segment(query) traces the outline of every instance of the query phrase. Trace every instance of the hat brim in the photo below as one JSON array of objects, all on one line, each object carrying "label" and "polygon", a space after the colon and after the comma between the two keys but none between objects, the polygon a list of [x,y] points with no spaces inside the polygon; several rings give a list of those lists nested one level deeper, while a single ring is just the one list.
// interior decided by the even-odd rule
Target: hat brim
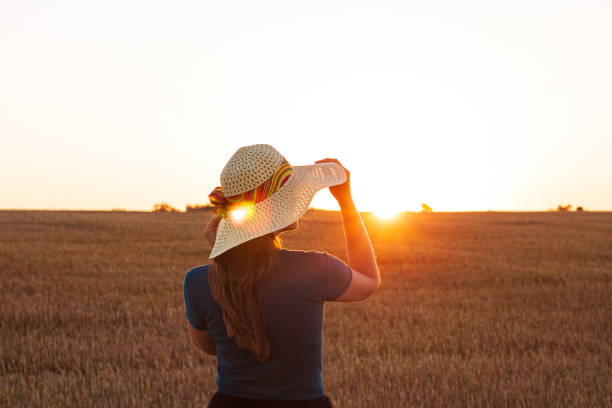
[{"label": "hat brim", "polygon": [[284,228],[296,221],[307,211],[313,198],[319,190],[346,182],[346,172],[339,164],[331,162],[312,165],[300,166],[293,166],[293,174],[278,191],[265,200],[255,204],[247,217],[241,220],[235,220],[230,217],[225,218],[220,221],[217,232],[215,243],[208,258],[213,258],[236,246],[253,239]]}]

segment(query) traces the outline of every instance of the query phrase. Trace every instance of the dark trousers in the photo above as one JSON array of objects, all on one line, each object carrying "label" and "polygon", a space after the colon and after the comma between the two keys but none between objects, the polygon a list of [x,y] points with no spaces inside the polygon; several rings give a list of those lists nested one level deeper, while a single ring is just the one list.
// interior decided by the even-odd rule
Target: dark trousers
[{"label": "dark trousers", "polygon": [[208,408],[292,408],[333,408],[330,399],[326,396],[310,400],[264,400],[240,398],[221,393],[222,392],[217,391],[210,400]]}]

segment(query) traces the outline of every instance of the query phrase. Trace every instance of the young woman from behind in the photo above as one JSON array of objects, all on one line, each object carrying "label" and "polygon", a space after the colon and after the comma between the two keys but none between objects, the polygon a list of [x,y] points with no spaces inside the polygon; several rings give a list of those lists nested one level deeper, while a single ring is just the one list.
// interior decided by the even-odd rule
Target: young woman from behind
[{"label": "young woman from behind", "polygon": [[[336,159],[325,159],[308,166],[292,166],[272,147],[265,144],[242,147],[234,154],[221,173],[221,187],[216,188],[209,197],[215,206],[215,214],[206,227],[205,234],[212,247],[210,264],[191,269],[186,275],[183,289],[190,334],[193,344],[204,352],[217,357],[217,391],[210,400],[208,407],[332,407],[331,401],[323,390],[321,353],[324,303],[329,301],[350,302],[362,301],[373,295],[380,286],[380,276],[369,237],[351,196],[349,172]],[[327,187],[338,202],[342,216],[348,256],[347,264],[329,254],[313,251],[283,250],[278,234],[296,229],[299,217],[306,211],[315,193]]]}]

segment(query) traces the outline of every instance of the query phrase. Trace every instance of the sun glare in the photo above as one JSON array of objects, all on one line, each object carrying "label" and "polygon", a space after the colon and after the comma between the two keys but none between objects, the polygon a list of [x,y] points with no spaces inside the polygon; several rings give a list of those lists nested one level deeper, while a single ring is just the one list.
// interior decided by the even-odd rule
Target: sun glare
[{"label": "sun glare", "polygon": [[385,209],[387,210],[383,210],[375,211],[375,214],[380,218],[386,219],[390,219],[394,218],[397,214],[397,211],[389,209]]},{"label": "sun glare", "polygon": [[247,213],[248,212],[244,209],[240,208],[241,209],[236,209],[231,212],[231,215],[233,219],[239,221],[245,218]]},{"label": "sun glare", "polygon": [[253,204],[247,203],[243,203],[238,206],[231,208],[228,213],[228,218],[230,222],[235,225],[240,225],[249,220],[253,215],[254,208]]}]

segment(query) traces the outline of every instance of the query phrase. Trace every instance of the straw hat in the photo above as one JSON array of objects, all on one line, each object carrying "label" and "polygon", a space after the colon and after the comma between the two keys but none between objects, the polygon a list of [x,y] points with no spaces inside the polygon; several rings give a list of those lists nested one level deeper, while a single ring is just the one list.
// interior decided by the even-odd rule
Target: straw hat
[{"label": "straw hat", "polygon": [[222,217],[217,230],[216,240],[209,257],[212,259],[230,249],[247,241],[284,228],[297,220],[308,208],[316,192],[327,187],[344,183],[346,179],[346,173],[342,167],[336,163],[324,163],[302,166],[291,166],[281,154],[270,145],[259,144],[240,148],[233,155],[223,169],[220,178],[221,186],[216,188],[209,196],[211,202],[214,206],[214,212]]}]

